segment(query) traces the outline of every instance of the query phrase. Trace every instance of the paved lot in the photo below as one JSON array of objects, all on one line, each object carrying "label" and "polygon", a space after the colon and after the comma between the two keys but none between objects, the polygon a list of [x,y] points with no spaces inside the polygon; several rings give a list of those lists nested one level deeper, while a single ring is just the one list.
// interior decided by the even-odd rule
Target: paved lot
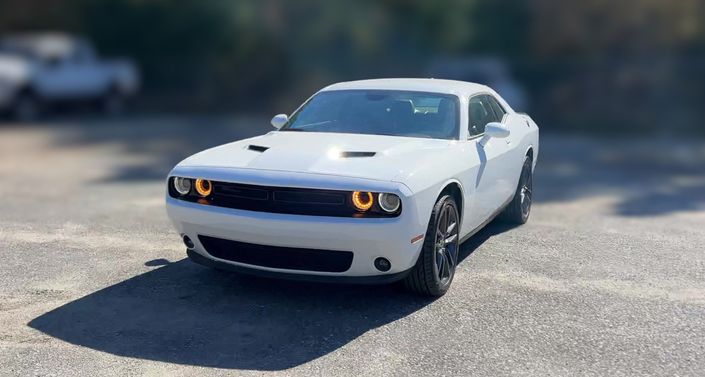
[{"label": "paved lot", "polygon": [[[494,224],[463,245],[463,259],[450,292],[438,301],[407,295],[394,287],[321,285],[257,279],[204,269],[185,260],[182,246],[168,223],[163,206],[163,178],[171,166],[193,151],[266,130],[266,120],[162,117],[158,120],[68,121],[39,126],[0,126],[0,361],[0,375],[263,375],[540,375],[703,375],[705,371],[705,148],[702,143],[647,140],[595,140],[544,136],[535,184],[536,202],[529,224],[514,229]],[[674,148],[663,156],[664,145]]]}]

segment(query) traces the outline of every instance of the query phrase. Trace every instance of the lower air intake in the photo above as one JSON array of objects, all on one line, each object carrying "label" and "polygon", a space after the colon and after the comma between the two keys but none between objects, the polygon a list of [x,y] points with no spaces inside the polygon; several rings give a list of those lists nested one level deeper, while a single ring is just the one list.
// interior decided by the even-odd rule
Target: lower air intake
[{"label": "lower air intake", "polygon": [[283,247],[254,244],[229,240],[207,236],[199,235],[199,240],[209,254],[217,258],[230,261],[265,267],[294,270],[325,272],[344,272],[350,268],[354,253],[347,251],[341,251]]}]

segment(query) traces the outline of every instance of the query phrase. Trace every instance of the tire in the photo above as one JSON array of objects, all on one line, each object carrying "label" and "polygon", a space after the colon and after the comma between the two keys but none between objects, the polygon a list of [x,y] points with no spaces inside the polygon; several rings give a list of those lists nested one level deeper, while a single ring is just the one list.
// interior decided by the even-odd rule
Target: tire
[{"label": "tire", "polygon": [[37,120],[40,116],[42,111],[40,101],[30,92],[21,92],[14,101],[12,109],[12,117],[16,120],[22,122],[29,122]]},{"label": "tire", "polygon": [[526,155],[523,165],[519,181],[514,196],[512,200],[505,209],[500,216],[500,219],[505,222],[515,224],[523,224],[527,222],[531,211],[533,182],[532,159]]},{"label": "tire", "polygon": [[421,295],[438,297],[444,295],[448,290],[452,282],[458,261],[459,243],[459,231],[460,219],[455,201],[451,195],[443,195],[436,203],[432,212],[421,252],[414,267],[404,280],[404,286],[408,290]]}]

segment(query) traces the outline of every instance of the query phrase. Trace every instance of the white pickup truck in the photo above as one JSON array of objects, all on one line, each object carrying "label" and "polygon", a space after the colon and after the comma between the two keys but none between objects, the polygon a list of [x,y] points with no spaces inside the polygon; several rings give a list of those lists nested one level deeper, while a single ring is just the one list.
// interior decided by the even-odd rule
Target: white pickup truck
[{"label": "white pickup truck", "polygon": [[100,105],[103,110],[110,113],[118,113],[123,110],[126,99],[135,94],[139,87],[139,75],[134,65],[126,60],[107,61],[99,59],[91,45],[83,39],[63,34],[23,34],[0,38],[0,111],[9,113],[20,121],[34,120],[50,105],[59,103],[94,102]]}]

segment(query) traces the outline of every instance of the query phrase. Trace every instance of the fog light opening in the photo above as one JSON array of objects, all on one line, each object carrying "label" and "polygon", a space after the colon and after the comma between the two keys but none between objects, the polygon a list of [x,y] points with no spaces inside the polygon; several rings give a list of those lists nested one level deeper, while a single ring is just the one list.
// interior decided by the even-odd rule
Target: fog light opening
[{"label": "fog light opening", "polygon": [[188,249],[192,249],[196,246],[195,245],[191,239],[186,235],[183,236],[183,241],[185,245]]},{"label": "fog light opening", "polygon": [[390,270],[391,268],[391,263],[388,259],[381,257],[379,257],[375,259],[374,264],[375,268],[380,271],[382,272],[386,272]]}]

